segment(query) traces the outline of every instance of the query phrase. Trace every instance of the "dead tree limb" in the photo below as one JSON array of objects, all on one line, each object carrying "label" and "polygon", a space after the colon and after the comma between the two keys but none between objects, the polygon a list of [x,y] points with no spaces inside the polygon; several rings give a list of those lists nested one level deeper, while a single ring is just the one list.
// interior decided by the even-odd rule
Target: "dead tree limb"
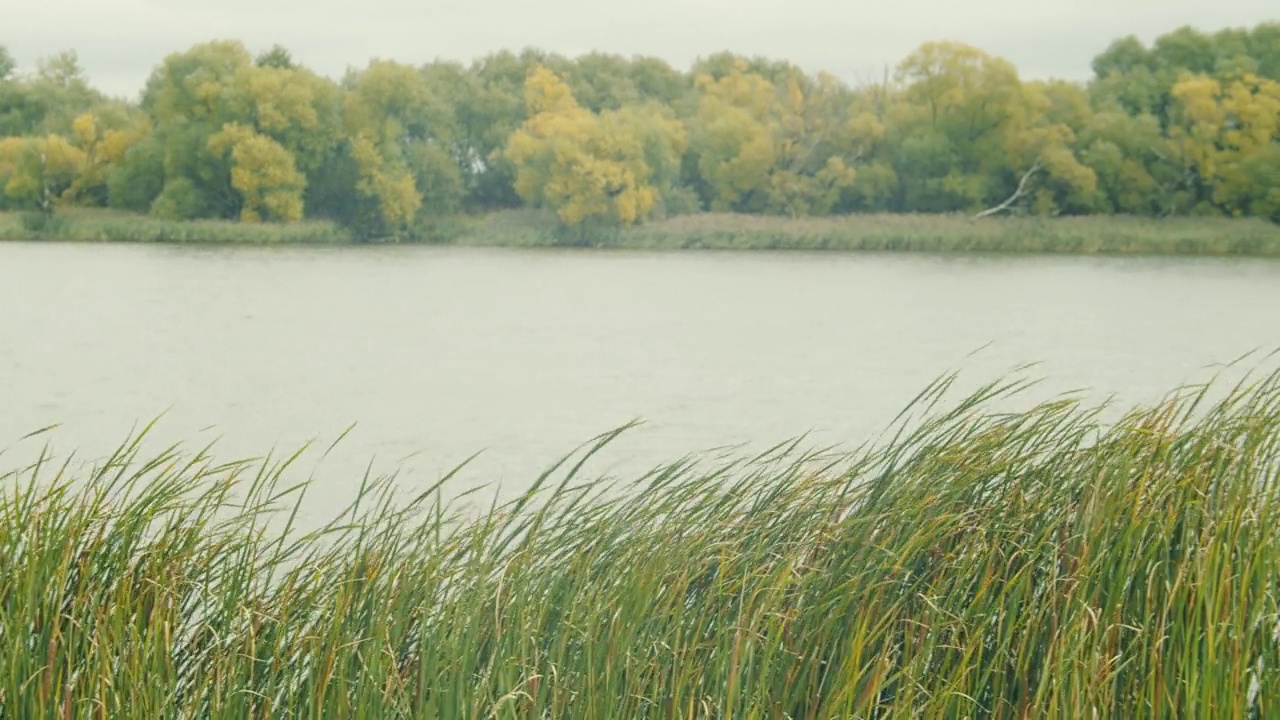
[{"label": "dead tree limb", "polygon": [[997,214],[1006,210],[1013,206],[1017,201],[1023,197],[1026,192],[1029,182],[1043,167],[1042,161],[1037,160],[1026,173],[1022,176],[1014,193],[1007,199],[998,205],[983,211],[975,215],[974,218],[982,218]]}]

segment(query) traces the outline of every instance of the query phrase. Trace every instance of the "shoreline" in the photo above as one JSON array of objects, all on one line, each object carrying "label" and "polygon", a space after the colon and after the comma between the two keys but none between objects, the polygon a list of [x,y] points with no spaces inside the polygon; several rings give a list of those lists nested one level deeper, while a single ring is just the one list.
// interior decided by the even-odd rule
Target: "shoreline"
[{"label": "shoreline", "polygon": [[1107,216],[974,218],[957,215],[883,214],[809,218],[704,213],[654,221],[628,228],[606,230],[590,235],[566,236],[546,213],[524,209],[439,219],[433,226],[417,228],[413,238],[363,241],[331,222],[313,221],[289,224],[248,224],[232,221],[167,221],[124,212],[74,210],[55,215],[50,226],[35,228],[25,215],[13,212],[0,213],[0,242],[23,241],[105,242],[229,245],[346,245],[421,244],[426,245],[598,249],[967,253],[1280,257],[1280,225],[1259,219],[1202,218],[1196,217],[1162,218]]}]

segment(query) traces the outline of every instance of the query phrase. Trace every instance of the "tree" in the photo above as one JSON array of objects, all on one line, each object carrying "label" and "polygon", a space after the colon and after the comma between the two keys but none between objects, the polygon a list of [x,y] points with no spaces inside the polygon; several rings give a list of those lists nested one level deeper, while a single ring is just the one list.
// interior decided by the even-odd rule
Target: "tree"
[{"label": "tree", "polygon": [[1260,23],[1251,31],[1248,43],[1250,54],[1256,61],[1258,75],[1274,81],[1280,81],[1280,21]]},{"label": "tree", "polygon": [[1166,204],[1172,196],[1171,184],[1176,180],[1164,170],[1163,160],[1168,154],[1159,120],[1149,112],[1135,116],[1116,108],[1094,113],[1080,131],[1081,158],[1094,172],[1098,185],[1098,200],[1093,209],[1105,212],[1120,212],[1130,214],[1166,214],[1171,208]]},{"label": "tree", "polygon": [[231,158],[231,186],[239,193],[241,209],[239,219],[244,222],[258,222],[264,220],[297,221],[302,219],[305,178],[297,171],[292,154],[277,142],[243,125],[229,123],[218,133],[208,139],[208,149],[211,154]]},{"label": "tree", "polygon": [[[1024,82],[1017,110],[1005,129],[1006,178],[1021,172],[1017,187],[1009,197],[1016,202],[1024,193],[1031,201],[1031,209],[1038,214],[1077,213],[1089,212],[1097,203],[1097,178],[1093,170],[1080,160],[1076,128],[1084,127],[1092,113],[1085,91],[1066,82]],[[1035,192],[1027,192],[1030,185],[1023,182],[1024,178],[1036,184]]]},{"label": "tree", "polygon": [[1149,49],[1132,36],[1117,41],[1092,61],[1095,78],[1090,87],[1095,106],[1102,110],[1117,105],[1131,114],[1151,113],[1165,126],[1168,122],[1173,99],[1171,94],[1173,86],[1187,73],[1227,80],[1245,72],[1280,81],[1280,23],[1262,23],[1251,31],[1239,28],[1228,28],[1211,35],[1189,27],[1183,27],[1158,37]]},{"label": "tree", "polygon": [[559,71],[580,105],[595,113],[654,102],[670,106],[691,89],[687,78],[661,59],[648,57],[627,58],[616,54],[594,52],[576,58]]},{"label": "tree", "polygon": [[0,140],[0,186],[9,200],[16,206],[37,209],[46,216],[51,214],[66,192],[85,169],[85,154],[60,135],[49,135],[44,137],[27,138],[11,137]]},{"label": "tree", "polygon": [[259,54],[255,59],[255,65],[259,67],[266,67],[285,70],[292,70],[297,68],[290,52],[285,48],[278,44],[274,44],[270,49]]},{"label": "tree", "polygon": [[740,58],[727,68],[720,64],[727,56],[717,56],[706,62],[714,74],[701,74],[694,80],[701,96],[692,122],[698,186],[708,206],[717,211],[756,211],[791,215],[826,214],[852,185],[856,175],[853,166],[867,149],[864,143],[875,131],[861,115],[852,113],[852,95],[831,76],[820,75],[815,81],[789,66],[765,68],[781,80],[781,86],[754,70],[748,61]]},{"label": "tree", "polygon": [[209,140],[228,123],[242,120],[234,110],[236,78],[253,65],[249,53],[240,42],[217,41],[197,45],[184,52],[169,55],[148,79],[142,98],[142,106],[154,121],[156,137],[163,146],[163,188],[153,204],[153,212],[159,215],[179,219],[199,217],[236,218],[241,212],[241,199],[231,186],[229,158],[209,153]]},{"label": "tree", "polygon": [[733,105],[718,97],[706,96],[700,104],[698,113],[692,122],[692,145],[697,158],[697,170],[704,201],[711,210],[721,212],[763,210],[770,174],[777,161],[771,128],[746,109]]},{"label": "tree", "polygon": [[1186,75],[1172,90],[1175,106],[1169,136],[1173,149],[1190,177],[1189,189],[1200,204],[1210,204],[1228,215],[1280,216],[1280,120],[1280,83],[1245,73],[1235,80],[1225,83],[1204,75]]},{"label": "tree", "polygon": [[584,232],[591,228],[627,226],[643,220],[659,201],[662,187],[671,183],[685,143],[681,123],[653,108],[610,111],[596,115],[578,104],[568,86],[548,68],[537,68],[530,75],[526,84],[526,102],[531,116],[510,138],[504,154],[517,167],[516,190],[527,203],[552,208],[564,226]]},{"label": "tree", "polygon": [[468,145],[468,164],[463,173],[467,183],[468,204],[477,208],[518,207],[522,201],[515,189],[516,170],[504,152],[508,139],[528,117],[524,96],[525,80],[537,66],[563,70],[567,62],[562,58],[533,51],[518,54],[504,51],[489,55],[473,63],[468,74],[475,79],[454,104],[458,126],[463,129]]},{"label": "tree", "polygon": [[438,78],[444,91],[459,96],[469,87],[467,77],[446,63],[419,69],[389,61],[373,61],[362,71],[349,73],[344,80],[344,142],[337,153],[332,154],[312,199],[321,211],[350,226],[362,237],[405,235],[416,221],[457,212],[468,187],[464,170],[473,161],[472,136],[458,129],[455,109],[441,97],[429,79]]},{"label": "tree", "polygon": [[304,68],[268,63],[242,67],[231,79],[232,84],[226,97],[226,121],[250,126],[257,132],[273,139],[293,155],[300,169],[312,175],[341,140],[343,133],[342,93],[334,83]]},{"label": "tree", "polygon": [[16,63],[5,46],[0,45],[0,81],[8,80],[16,68]]},{"label": "tree", "polygon": [[36,74],[20,77],[12,76],[12,60],[6,55],[0,58],[0,71],[9,62],[8,72],[0,76],[0,135],[28,135],[69,134],[74,118],[105,103],[103,96],[90,87],[74,52],[67,51],[39,61]]},{"label": "tree", "polygon": [[118,159],[112,160],[107,179],[107,203],[109,207],[143,213],[151,212],[154,204],[163,191],[165,183],[165,146],[160,138],[148,133],[126,149]]},{"label": "tree", "polygon": [[901,182],[901,208],[930,211],[1003,211],[1024,205],[1027,199],[1038,212],[1055,212],[1086,204],[1085,197],[1093,192],[1096,181],[1089,169],[1079,162],[1073,149],[1074,133],[1061,119],[1078,112],[1079,99],[1063,93],[1060,86],[1021,82],[1012,64],[967,45],[947,42],[926,44],[903,61],[898,70],[899,80],[905,84],[902,101],[894,105],[890,121],[899,139],[895,168]]},{"label": "tree", "polygon": [[[155,135],[164,148],[163,187],[152,209],[173,217],[240,217],[244,214],[285,219],[299,215],[281,198],[292,197],[290,189],[259,195],[257,186],[246,194],[247,174],[265,172],[265,167],[290,168],[306,177],[318,176],[335,153],[344,133],[342,96],[336,85],[295,64],[279,46],[254,61],[239,42],[210,42],[168,56],[148,81],[142,104],[154,121]],[[306,181],[296,184],[284,173],[279,187],[305,187]],[[236,157],[240,157],[240,189],[234,177]],[[211,152],[214,145],[225,151]]]},{"label": "tree", "polygon": [[357,168],[358,178],[355,189],[361,197],[375,205],[377,211],[366,215],[366,223],[361,232],[368,235],[403,229],[410,223],[421,205],[422,199],[416,188],[413,175],[395,164],[380,153],[372,141],[364,137],[357,137],[351,140],[351,154]]},{"label": "tree", "polygon": [[420,206],[424,212],[435,215],[449,214],[456,211],[464,191],[461,169],[453,162],[456,130],[453,112],[432,89],[423,73],[412,67],[388,61],[374,61],[361,73],[348,78],[347,117],[348,134],[368,140],[381,158],[387,172],[408,172],[420,197]]}]

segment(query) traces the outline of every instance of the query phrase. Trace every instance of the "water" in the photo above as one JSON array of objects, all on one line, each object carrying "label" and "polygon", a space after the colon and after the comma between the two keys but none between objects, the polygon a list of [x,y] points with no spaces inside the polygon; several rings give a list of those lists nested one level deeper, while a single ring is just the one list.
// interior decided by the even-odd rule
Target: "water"
[{"label": "water", "polygon": [[[809,431],[812,445],[853,445],[874,435],[931,379],[957,368],[976,381],[991,379],[1019,362],[1040,361],[1033,374],[1051,378],[1042,393],[1078,387],[1136,402],[1151,400],[1176,385],[1205,377],[1204,366],[1280,345],[1280,263],[1260,260],[980,256],[579,252],[422,248],[211,248],[0,243],[0,447],[11,446],[4,467],[35,444],[18,438],[51,423],[63,425],[39,440],[87,458],[109,451],[134,426],[165,412],[156,441],[218,439],[225,458],[296,448],[311,439],[322,449],[352,423],[358,425],[318,469],[320,514],[348,500],[370,460],[377,472],[400,468],[406,488],[421,487],[477,451],[485,451],[452,488],[488,482],[515,493],[544,467],[585,440],[633,419],[646,420],[606,452],[597,470],[625,474],[694,451],[741,443],[756,449]],[[318,450],[299,468],[311,472]]]}]

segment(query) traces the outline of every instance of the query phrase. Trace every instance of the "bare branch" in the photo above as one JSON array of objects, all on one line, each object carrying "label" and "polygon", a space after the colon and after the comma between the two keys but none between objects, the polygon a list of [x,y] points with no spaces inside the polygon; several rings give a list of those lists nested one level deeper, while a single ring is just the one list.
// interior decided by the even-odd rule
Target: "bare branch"
[{"label": "bare branch", "polygon": [[1038,159],[1027,172],[1023,174],[1015,191],[1010,197],[1000,204],[979,213],[974,216],[976,218],[982,218],[997,214],[1006,210],[1013,206],[1026,192],[1029,183],[1033,176],[1043,169],[1043,163]]}]

